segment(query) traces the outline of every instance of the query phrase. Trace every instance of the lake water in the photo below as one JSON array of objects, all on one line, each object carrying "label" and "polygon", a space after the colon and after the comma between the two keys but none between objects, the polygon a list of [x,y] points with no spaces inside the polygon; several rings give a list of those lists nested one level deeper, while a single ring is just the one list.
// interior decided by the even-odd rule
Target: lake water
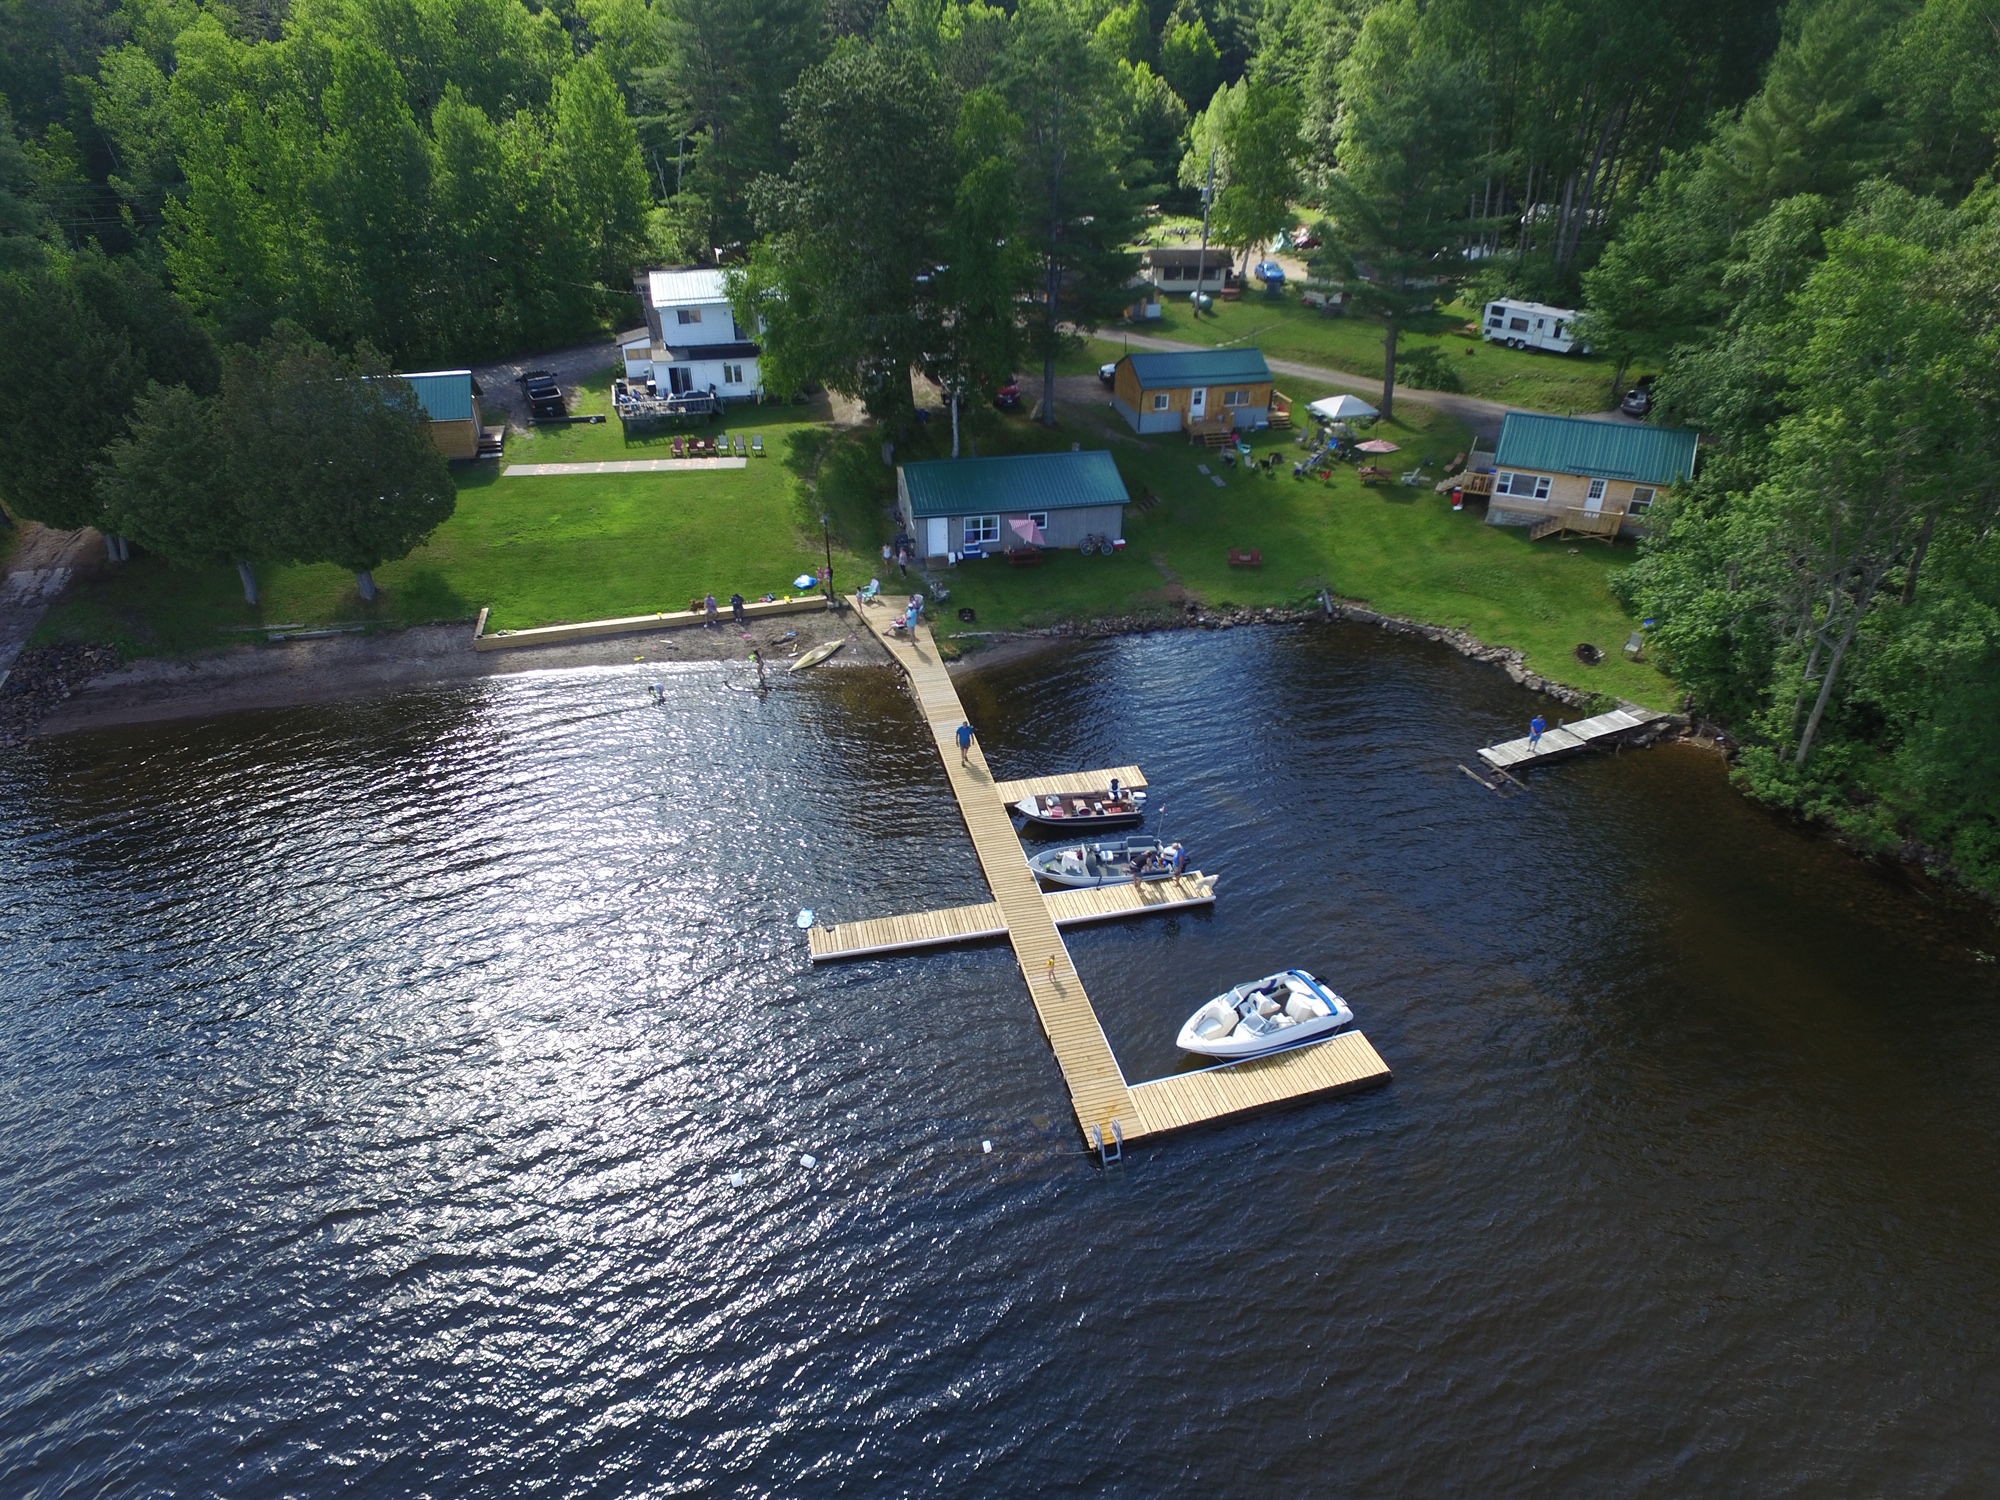
[{"label": "lake water", "polygon": [[0,764],[0,1466],[8,1494],[747,1494],[1984,1495],[2000,1463],[2000,969],[1991,919],[1791,831],[1731,795],[1710,759],[1680,746],[1568,764],[1504,802],[1455,769],[1533,712],[1500,675],[1425,644],[1344,628],[1187,634],[1090,644],[971,677],[962,690],[999,776],[1138,762],[1165,825],[1221,883],[1214,911],[1076,932],[1072,951],[1130,1078],[1173,1071],[1178,1023],[1226,984],[1296,962],[1334,980],[1396,1075],[1387,1088],[1143,1145],[1107,1170],[1087,1158],[1010,953],[1003,945],[810,969],[795,911],[840,921],[985,898],[936,755],[888,669],[824,670],[759,698],[738,669],[641,667],[519,676],[393,699],[46,741]]}]

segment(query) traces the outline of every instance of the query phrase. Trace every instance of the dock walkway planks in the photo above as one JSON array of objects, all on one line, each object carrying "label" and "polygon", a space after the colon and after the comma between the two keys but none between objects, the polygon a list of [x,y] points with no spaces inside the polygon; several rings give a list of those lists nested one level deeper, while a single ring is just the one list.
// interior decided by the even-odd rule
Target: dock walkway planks
[{"label": "dock walkway planks", "polygon": [[[808,929],[812,962],[869,956],[1004,936],[1008,930],[999,903],[988,902],[903,916],[863,920]],[[1058,929],[1150,913],[1214,904],[1214,880],[1197,871],[1168,880],[1090,889],[1067,889],[1044,895]]]},{"label": "dock walkway planks", "polygon": [[1480,749],[1479,755],[1491,767],[1507,769],[1544,762],[1582,750],[1596,742],[1610,740],[1668,716],[1654,711],[1617,709],[1611,712],[1545,731],[1537,747],[1525,737]]},{"label": "dock walkway planks", "polygon": [[[920,624],[913,639],[891,637],[886,626],[895,616],[884,601],[872,608],[855,599],[856,614],[904,669],[943,763],[1039,1017],[1072,1098],[1073,1111],[1088,1141],[1097,1130],[1109,1141],[1115,1127],[1126,1142],[1298,1098],[1387,1080],[1390,1071],[1358,1032],[1294,1052],[1142,1085],[1129,1088],[1055,924],[1053,898],[1044,897],[1023,856],[1022,847],[982,751],[976,744],[961,764],[955,736],[965,711],[927,627]],[[1324,1059],[1308,1055],[1335,1046]]]}]

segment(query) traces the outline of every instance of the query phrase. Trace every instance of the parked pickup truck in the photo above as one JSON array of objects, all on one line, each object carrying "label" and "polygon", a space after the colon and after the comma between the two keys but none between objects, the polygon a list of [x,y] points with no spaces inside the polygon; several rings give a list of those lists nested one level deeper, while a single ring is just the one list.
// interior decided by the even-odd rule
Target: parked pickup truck
[{"label": "parked pickup truck", "polygon": [[525,372],[519,379],[532,416],[536,420],[565,419],[568,414],[567,405],[560,386],[553,372],[542,370]]}]

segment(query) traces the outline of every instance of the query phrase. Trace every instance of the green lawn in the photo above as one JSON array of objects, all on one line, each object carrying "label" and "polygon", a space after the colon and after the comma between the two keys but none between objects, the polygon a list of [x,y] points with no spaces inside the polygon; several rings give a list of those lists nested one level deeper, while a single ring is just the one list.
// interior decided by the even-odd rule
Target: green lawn
[{"label": "green lawn", "polygon": [[[1067,619],[1178,611],[1190,596],[1210,606],[1298,605],[1312,601],[1323,581],[1338,597],[1400,616],[1467,629],[1487,643],[1523,648],[1533,669],[1560,681],[1666,708],[1679,698],[1673,682],[1650,665],[1627,662],[1620,649],[1634,625],[1610,591],[1610,576],[1632,560],[1631,544],[1550,540],[1530,545],[1522,529],[1489,527],[1473,509],[1455,513],[1430,487],[1447,460],[1466,446],[1467,430],[1427,409],[1411,407],[1403,420],[1378,425],[1377,433],[1404,446],[1381,461],[1399,474],[1427,454],[1436,460],[1424,485],[1363,487],[1352,468],[1337,468],[1331,484],[1291,479],[1290,463],[1301,454],[1287,433],[1267,433],[1251,443],[1255,454],[1280,453],[1279,478],[1251,476],[1177,437],[1138,438],[1105,408],[1080,409],[1052,433],[1022,418],[997,418],[982,425],[980,452],[1066,449],[1073,441],[1112,449],[1132,495],[1161,497],[1151,512],[1127,511],[1125,552],[1108,559],[1062,551],[1033,569],[1012,569],[998,559],[963,565],[950,572],[951,604],[938,623],[948,633],[1041,626]],[[886,498],[893,485],[858,465],[843,477]],[[1261,570],[1231,569],[1226,561],[1231,548],[1263,552]],[[1580,642],[1593,642],[1609,654],[1600,667],[1584,667],[1572,654]],[[951,615],[961,605],[976,609],[976,623],[961,626]],[[1226,482],[1219,488],[1196,467],[1205,463]],[[1309,400],[1327,392],[1304,386],[1294,394]]]},{"label": "green lawn", "polygon": [[[1196,317],[1185,295],[1167,299],[1163,318],[1101,329],[1098,337],[1115,346],[1124,330],[1201,345],[1255,345],[1269,358],[1300,362],[1380,380],[1383,362],[1381,324],[1361,316],[1326,317],[1302,304],[1297,288],[1288,287],[1279,298],[1268,298],[1254,281],[1239,302],[1216,301],[1214,314]],[[1430,346],[1439,347],[1459,374],[1466,394],[1561,414],[1603,410],[1608,404],[1613,365],[1602,357],[1556,355],[1509,349],[1455,332],[1474,315],[1471,309],[1454,305],[1407,326],[1399,343],[1400,352]],[[1281,389],[1294,384],[1280,376]]]},{"label": "green lawn", "polygon": [[[182,571],[150,557],[98,574],[49,614],[38,638],[110,640],[129,653],[188,653],[247,638],[244,627],[279,624],[377,623],[391,625],[470,619],[483,604],[492,606],[489,628],[510,628],[679,608],[708,590],[758,597],[821,565],[820,509],[808,499],[804,480],[827,445],[827,431],[800,408],[763,408],[729,429],[763,433],[768,454],[745,469],[611,476],[501,477],[495,465],[457,466],[459,497],[455,515],[409,557],[376,570],[381,597],[371,606],[360,601],[352,575],[329,565],[260,568],[261,607],[244,605],[233,569]],[[658,456],[668,437],[627,446],[616,423],[509,438],[509,463]],[[876,517],[841,512],[834,516],[836,578],[844,584],[862,571],[863,561],[841,545],[847,536],[874,536]]]}]

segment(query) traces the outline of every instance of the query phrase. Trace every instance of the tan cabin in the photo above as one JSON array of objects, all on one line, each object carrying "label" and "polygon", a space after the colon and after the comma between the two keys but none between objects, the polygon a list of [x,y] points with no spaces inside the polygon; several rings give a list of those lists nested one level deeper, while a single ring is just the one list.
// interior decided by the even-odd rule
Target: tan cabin
[{"label": "tan cabin", "polygon": [[1274,379],[1261,351],[1253,348],[1157,353],[1129,353],[1116,364],[1113,382],[1113,405],[1135,431],[1145,434],[1185,431],[1197,436],[1210,431],[1255,430],[1270,426]]}]

